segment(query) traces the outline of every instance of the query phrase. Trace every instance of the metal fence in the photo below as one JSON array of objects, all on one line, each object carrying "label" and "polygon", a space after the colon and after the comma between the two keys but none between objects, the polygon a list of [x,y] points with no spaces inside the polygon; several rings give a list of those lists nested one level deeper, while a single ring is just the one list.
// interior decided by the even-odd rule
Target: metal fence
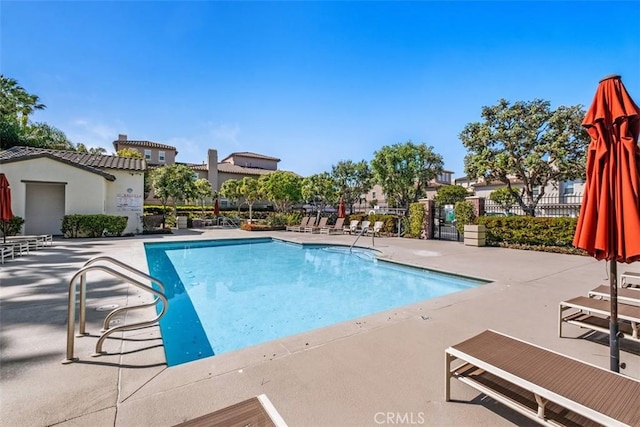
[{"label": "metal fence", "polygon": [[[579,213],[582,200],[582,195],[563,195],[553,194],[544,196],[539,200],[535,210],[535,217],[577,217]],[[523,209],[517,203],[507,208],[496,203],[487,198],[485,201],[485,215],[494,216],[526,215]]]}]

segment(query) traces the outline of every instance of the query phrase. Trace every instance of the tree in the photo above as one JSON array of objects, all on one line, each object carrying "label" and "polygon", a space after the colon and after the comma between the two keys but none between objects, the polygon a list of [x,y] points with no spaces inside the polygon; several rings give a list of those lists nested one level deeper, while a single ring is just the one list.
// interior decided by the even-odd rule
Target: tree
[{"label": "tree", "polygon": [[[585,170],[586,152],[590,139],[580,124],[585,114],[581,106],[559,107],[555,110],[551,110],[549,102],[538,99],[528,102],[517,102],[510,104],[508,100],[501,99],[496,106],[486,106],[481,109],[484,122],[475,122],[467,124],[459,136],[468,153],[465,157],[465,173],[471,178],[489,181],[495,180],[505,183],[527,215],[534,216],[536,207],[548,184],[555,185],[563,181],[584,178]],[[523,183],[522,191],[516,191],[511,185],[514,177]],[[540,189],[538,196],[533,195],[536,188]]]},{"label": "tree", "polygon": [[116,156],[122,157],[133,158],[144,158],[143,154],[136,150],[131,148],[125,148],[121,149],[116,152]]},{"label": "tree", "polygon": [[230,179],[223,182],[219,192],[221,196],[228,199],[232,204],[237,204],[238,214],[240,210],[240,204],[238,203],[242,195],[240,191],[241,180]]},{"label": "tree", "polygon": [[315,174],[305,178],[302,180],[301,189],[301,193],[304,200],[315,205],[317,209],[317,218],[319,218],[322,212],[328,204],[334,204],[338,201],[340,190],[338,185],[332,176],[328,173],[324,172],[325,173]]},{"label": "tree", "polygon": [[173,164],[175,165],[167,165],[154,169],[152,173],[152,184],[155,195],[162,200],[165,210],[168,199],[171,198],[173,205],[173,210],[176,214],[176,205],[177,201],[190,200],[194,198],[195,190],[194,185],[196,178],[192,170],[185,165]]},{"label": "tree", "polygon": [[[79,143],[75,146],[76,151],[89,154],[95,155],[99,155],[106,154],[107,150],[105,148],[99,147],[86,147],[84,143]],[[126,156],[121,156],[124,157],[128,157]]]},{"label": "tree", "polygon": [[44,110],[46,106],[40,103],[38,96],[28,93],[23,87],[19,86],[17,80],[0,75],[0,117],[4,120],[14,119],[22,128],[27,125],[29,116],[36,110]]},{"label": "tree", "polygon": [[20,145],[32,145],[25,142],[25,135],[29,135],[28,122],[29,116],[36,110],[41,110],[45,108],[45,105],[39,102],[39,97],[29,93],[22,87],[18,84],[17,80],[0,75],[0,149],[7,149],[13,146]]},{"label": "tree", "polygon": [[366,193],[372,188],[373,180],[373,175],[368,163],[364,160],[357,163],[349,160],[339,162],[332,166],[331,176],[338,185],[340,196],[342,196],[344,204],[349,207],[351,213],[353,213],[353,205],[358,201],[362,194]]},{"label": "tree", "polygon": [[470,195],[466,188],[458,185],[446,185],[438,188],[435,198],[436,204],[440,206],[447,205],[447,204],[454,205],[458,202],[463,201]]},{"label": "tree", "polygon": [[37,122],[39,123],[29,124],[22,128],[22,132],[21,145],[58,150],[68,150],[75,151],[76,149],[75,145],[69,140],[63,131],[53,126],[43,122]]},{"label": "tree", "polygon": [[194,183],[194,195],[197,200],[201,203],[202,210],[202,214],[204,215],[205,205],[206,199],[212,197],[213,192],[212,191],[212,187],[209,181],[204,178],[199,178]]},{"label": "tree", "polygon": [[249,177],[244,177],[240,184],[240,193],[244,199],[244,201],[249,207],[249,221],[252,222],[252,207],[254,203],[264,198],[264,190],[261,181],[257,179]]},{"label": "tree", "polygon": [[301,187],[302,178],[292,172],[284,171],[276,171],[267,175],[263,175],[260,179],[262,180],[265,193],[268,199],[273,202],[278,211],[284,212],[290,209],[291,205],[302,200]]},{"label": "tree", "polygon": [[371,165],[376,181],[381,185],[385,194],[394,204],[407,210],[411,202],[417,202],[419,198],[424,197],[428,183],[444,170],[442,157],[434,152],[432,146],[427,146],[423,143],[417,145],[409,141],[403,144],[398,143],[391,146],[385,146],[375,153]]},{"label": "tree", "polygon": [[491,192],[489,196],[489,199],[501,206],[505,212],[509,212],[511,207],[517,202],[517,195],[512,188],[503,187],[498,189]]}]

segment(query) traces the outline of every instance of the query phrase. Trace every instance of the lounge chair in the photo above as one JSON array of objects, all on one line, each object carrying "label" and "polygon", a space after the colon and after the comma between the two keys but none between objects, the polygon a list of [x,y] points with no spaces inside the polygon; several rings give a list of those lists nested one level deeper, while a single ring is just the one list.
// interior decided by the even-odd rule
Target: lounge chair
[{"label": "lounge chair", "polygon": [[[632,287],[625,288],[617,288],[617,297],[618,301],[627,304],[631,304],[640,305],[640,288]],[[610,285],[602,285],[588,292],[588,296],[591,298],[598,298],[607,300],[610,299]]]},{"label": "lounge chair", "polygon": [[[640,395],[640,381],[563,355],[547,349],[492,331],[488,330],[445,350],[446,367],[445,400],[450,401],[450,388],[451,378],[455,378],[514,410],[541,424],[586,425],[597,423],[610,426],[618,425],[640,425],[640,414],[636,397]],[[462,362],[452,367],[455,360]]]},{"label": "lounge chair", "polygon": [[343,228],[344,224],[344,218],[338,218],[336,221],[335,225],[322,227],[319,231],[320,234],[343,234],[344,232]]},{"label": "lounge chair", "polygon": [[263,394],[229,406],[219,410],[179,424],[173,427],[195,427],[224,425],[231,426],[263,426],[286,427],[288,426],[266,395]]},{"label": "lounge chair", "polygon": [[380,236],[382,228],[384,227],[384,222],[382,221],[376,221],[374,224],[373,228],[368,230],[367,234],[371,233],[375,236],[376,235]]},{"label": "lounge chair", "polygon": [[300,224],[296,225],[289,225],[285,227],[286,231],[294,231],[299,232],[305,228],[308,224],[311,219],[311,217],[306,216],[308,217],[303,217]]},{"label": "lounge chair", "polygon": [[366,220],[364,222],[363,220],[361,225],[357,230],[358,234],[367,234],[370,228],[370,221]]},{"label": "lounge chair", "polygon": [[350,225],[343,228],[343,232],[346,232],[350,234],[355,233],[357,232],[360,221],[358,220],[351,220],[350,223]]},{"label": "lounge chair", "polygon": [[[609,333],[610,301],[599,299],[580,296],[560,303],[559,314],[559,337],[562,337],[562,327],[565,322],[571,324],[584,328]],[[618,310],[619,328],[624,338],[640,341],[638,330],[638,326],[640,322],[640,306],[625,304],[618,302]]]},{"label": "lounge chair", "polygon": [[9,257],[9,255],[13,261],[15,255],[14,253],[14,249],[13,245],[0,245],[0,258],[1,264],[4,264],[5,258]]},{"label": "lounge chair", "polygon": [[638,283],[640,283],[640,272],[632,272],[624,271],[620,276],[620,286],[623,287],[631,287],[627,280],[632,280]]},{"label": "lounge chair", "polygon": [[318,225],[313,225],[311,224],[306,226],[303,231],[306,233],[308,232],[311,233],[319,233],[319,232],[322,227],[326,227],[326,224],[328,220],[328,217],[323,217],[319,219]]}]

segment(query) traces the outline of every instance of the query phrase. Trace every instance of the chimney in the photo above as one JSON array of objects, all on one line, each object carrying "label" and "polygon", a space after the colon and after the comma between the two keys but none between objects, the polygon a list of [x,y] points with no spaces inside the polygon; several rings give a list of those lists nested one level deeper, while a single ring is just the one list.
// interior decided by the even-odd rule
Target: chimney
[{"label": "chimney", "polygon": [[119,134],[118,137],[118,141],[127,141],[127,135],[125,134]]},{"label": "chimney", "polygon": [[219,191],[218,172],[218,155],[216,149],[208,149],[208,168],[207,177],[214,191]]}]

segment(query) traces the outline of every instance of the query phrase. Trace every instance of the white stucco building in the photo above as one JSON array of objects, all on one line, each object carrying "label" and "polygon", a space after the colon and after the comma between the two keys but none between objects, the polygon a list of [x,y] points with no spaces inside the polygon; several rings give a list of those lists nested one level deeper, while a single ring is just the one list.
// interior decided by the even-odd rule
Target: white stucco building
[{"label": "white stucco building", "polygon": [[25,218],[23,233],[27,235],[36,234],[46,234],[61,235],[61,226],[64,215],[77,214],[103,214],[125,216],[129,219],[124,233],[142,232],[141,217],[143,213],[144,189],[144,173],[146,166],[145,160],[105,155],[95,155],[70,151],[44,149],[28,147],[13,147],[0,153],[0,172],[6,174],[11,190],[13,215]]}]

